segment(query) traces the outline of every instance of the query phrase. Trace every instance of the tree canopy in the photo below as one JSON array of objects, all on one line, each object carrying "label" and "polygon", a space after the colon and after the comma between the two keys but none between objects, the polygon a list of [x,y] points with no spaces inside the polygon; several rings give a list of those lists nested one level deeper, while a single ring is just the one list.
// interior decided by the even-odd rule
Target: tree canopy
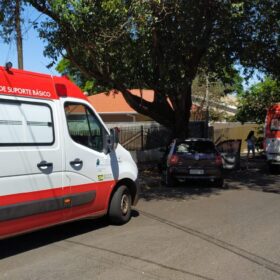
[{"label": "tree canopy", "polygon": [[263,82],[260,82],[254,85],[247,91],[239,95],[239,100],[240,104],[236,118],[238,121],[245,122],[256,122],[261,124],[264,123],[267,111],[270,105],[275,103],[280,102],[280,82],[267,77]]},{"label": "tree canopy", "polygon": [[[44,53],[56,61],[62,54],[83,79],[90,80],[103,87],[120,91],[130,106],[140,113],[148,116],[173,130],[175,137],[185,137],[191,106],[191,86],[199,71],[215,74],[222,82],[231,83],[235,73],[233,65],[239,63],[250,73],[251,69],[256,68],[264,72],[273,74],[278,78],[280,73],[279,60],[279,32],[280,2],[276,0],[222,0],[148,0],[26,0],[39,11],[49,16],[49,20],[45,21],[40,28],[40,36],[49,43]],[[133,84],[141,88],[154,89],[154,102],[148,102],[131,94],[129,90]]]},{"label": "tree canopy", "polygon": [[[0,37],[5,43],[9,43],[16,38],[16,25],[15,20],[16,20],[15,16],[16,4],[17,1],[3,0],[1,0],[0,5]],[[21,5],[21,9],[22,11],[22,7]]]},{"label": "tree canopy", "polygon": [[18,41],[17,42],[18,58],[18,65],[20,69],[23,69],[23,60],[22,39],[21,25],[23,21],[21,15],[22,10],[23,12],[23,6],[26,0],[18,0],[14,1],[6,0],[1,0],[0,5],[0,38],[6,43],[10,43],[14,40]]}]

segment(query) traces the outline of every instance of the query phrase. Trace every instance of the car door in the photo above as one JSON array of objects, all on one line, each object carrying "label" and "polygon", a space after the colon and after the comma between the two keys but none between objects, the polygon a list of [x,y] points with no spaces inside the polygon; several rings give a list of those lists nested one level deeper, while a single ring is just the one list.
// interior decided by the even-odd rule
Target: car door
[{"label": "car door", "polygon": [[0,205],[0,236],[26,231],[47,225],[56,223],[62,221],[62,211],[63,207],[61,200],[63,196],[62,189],[62,171],[63,167],[62,150],[60,140],[56,108],[54,100],[45,101],[8,97],[1,97],[0,100]]},{"label": "car door", "polygon": [[69,186],[71,190],[71,197],[69,202],[71,205],[71,210],[68,218],[72,218],[105,212],[108,203],[111,190],[115,183],[113,176],[110,158],[105,149],[105,138],[108,133],[98,116],[87,102],[74,100],[68,100],[63,103],[65,115],[65,135],[64,139],[65,145],[65,186]]},{"label": "car door", "polygon": [[242,140],[238,139],[239,140],[226,140],[221,142],[216,145],[217,150],[219,151],[222,157],[223,163],[223,168],[226,169],[236,169],[240,167],[240,153]]}]

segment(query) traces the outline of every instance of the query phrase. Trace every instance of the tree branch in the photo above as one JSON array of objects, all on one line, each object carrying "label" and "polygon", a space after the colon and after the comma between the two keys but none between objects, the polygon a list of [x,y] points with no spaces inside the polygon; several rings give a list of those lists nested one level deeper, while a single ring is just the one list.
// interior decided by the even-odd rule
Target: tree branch
[{"label": "tree branch", "polygon": [[41,4],[37,3],[39,2],[35,0],[28,0],[28,3],[31,5],[40,12],[47,15],[51,18],[56,22],[61,22],[60,18],[57,14],[53,13],[50,9],[47,8],[46,3],[48,1],[41,1],[40,0]]},{"label": "tree branch", "polygon": [[126,101],[130,106],[132,108],[139,113],[148,116],[163,125],[167,127],[172,127],[174,123],[174,112],[168,103],[168,106],[164,103],[160,105],[156,102],[149,102],[137,96],[132,94],[124,85],[112,79],[108,76],[104,76],[97,68],[91,68],[90,70],[86,68],[78,62],[73,54],[71,47],[68,45],[66,48],[67,52],[69,55],[70,59],[73,63],[81,72],[86,77],[90,79],[93,77],[98,81],[102,83],[102,84],[113,85],[115,89],[121,92],[123,96]]}]

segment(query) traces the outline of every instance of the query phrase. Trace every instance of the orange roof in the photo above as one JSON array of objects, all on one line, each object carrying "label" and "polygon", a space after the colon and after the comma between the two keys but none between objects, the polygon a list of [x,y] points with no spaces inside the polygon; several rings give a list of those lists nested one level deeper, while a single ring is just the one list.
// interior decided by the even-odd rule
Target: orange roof
[{"label": "orange roof", "polygon": [[[109,95],[104,94],[106,93],[101,93],[91,96],[88,97],[88,98],[90,102],[94,107],[98,113],[138,113],[128,105],[123,96],[120,92],[117,92],[111,91]],[[154,91],[152,90],[142,90],[142,95],[143,99],[147,101],[152,102],[154,97]],[[140,97],[141,96],[140,91],[139,89],[134,89],[129,91],[133,94]]]}]

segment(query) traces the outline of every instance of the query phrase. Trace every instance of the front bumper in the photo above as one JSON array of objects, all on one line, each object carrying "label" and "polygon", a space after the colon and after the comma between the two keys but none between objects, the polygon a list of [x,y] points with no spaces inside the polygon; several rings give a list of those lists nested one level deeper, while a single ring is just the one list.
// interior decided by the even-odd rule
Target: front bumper
[{"label": "front bumper", "polygon": [[140,195],[141,191],[141,187],[138,179],[134,182],[135,186],[135,192],[136,190],[132,204],[134,206],[136,206],[139,200]]},{"label": "front bumper", "polygon": [[280,161],[272,160],[268,160],[268,164],[273,165],[275,165],[280,166]]},{"label": "front bumper", "polygon": [[280,164],[280,153],[268,153],[267,151],[266,155],[267,161],[271,164]]}]

